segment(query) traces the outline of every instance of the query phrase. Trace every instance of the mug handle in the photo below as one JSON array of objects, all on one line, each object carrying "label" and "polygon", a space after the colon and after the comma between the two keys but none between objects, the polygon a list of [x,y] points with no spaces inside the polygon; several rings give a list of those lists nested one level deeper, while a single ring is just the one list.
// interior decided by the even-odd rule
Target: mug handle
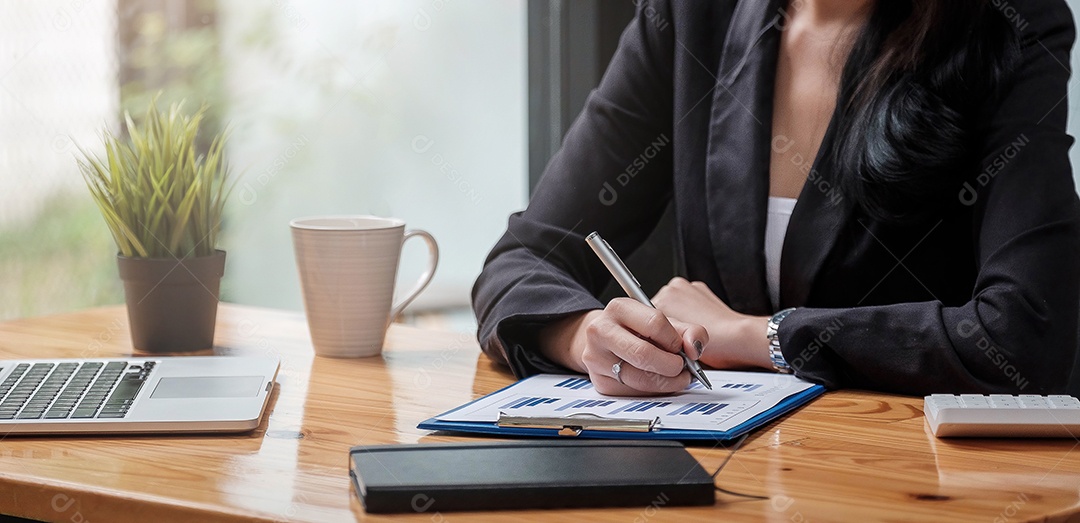
[{"label": "mug handle", "polygon": [[417,282],[411,290],[396,304],[392,307],[389,317],[389,322],[393,322],[401,313],[426,287],[430,282],[434,274],[438,264],[439,256],[439,250],[436,242],[433,236],[425,230],[415,229],[405,231],[402,241],[402,245],[412,237],[419,237],[423,239],[428,246],[429,254],[428,266],[424,272],[420,275]]}]

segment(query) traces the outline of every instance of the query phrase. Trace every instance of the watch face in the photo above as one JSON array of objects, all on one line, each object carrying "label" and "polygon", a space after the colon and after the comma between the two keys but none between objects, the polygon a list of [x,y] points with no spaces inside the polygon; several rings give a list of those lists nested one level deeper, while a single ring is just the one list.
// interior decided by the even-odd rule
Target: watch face
[{"label": "watch face", "polygon": [[778,312],[772,317],[771,322],[775,324],[778,324],[792,312],[794,311],[794,308],[790,308]]},{"label": "watch face", "polygon": [[776,336],[780,322],[788,315],[796,309],[790,308],[778,312],[771,317],[767,323],[767,337],[772,338]]}]

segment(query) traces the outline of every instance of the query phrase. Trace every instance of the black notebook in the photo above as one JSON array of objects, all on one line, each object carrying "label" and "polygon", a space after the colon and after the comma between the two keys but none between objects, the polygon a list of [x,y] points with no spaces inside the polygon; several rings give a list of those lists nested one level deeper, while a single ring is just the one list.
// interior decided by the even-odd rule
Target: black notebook
[{"label": "black notebook", "polygon": [[598,440],[552,441],[531,441],[371,446],[361,446],[350,448],[350,474],[355,490],[369,513],[429,513],[459,510],[492,510],[581,507],[707,505],[714,504],[714,480],[679,443],[668,441],[620,441]]}]

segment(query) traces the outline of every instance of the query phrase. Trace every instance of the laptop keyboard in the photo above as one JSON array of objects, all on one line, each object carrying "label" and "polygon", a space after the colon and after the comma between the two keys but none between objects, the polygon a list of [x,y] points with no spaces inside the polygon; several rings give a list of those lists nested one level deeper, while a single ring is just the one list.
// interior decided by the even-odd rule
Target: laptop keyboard
[{"label": "laptop keyboard", "polygon": [[16,365],[10,375],[0,383],[0,421],[9,420],[120,418],[125,417],[143,385],[149,378],[155,365],[155,361],[139,362],[116,361],[106,362],[66,362],[21,363]]}]

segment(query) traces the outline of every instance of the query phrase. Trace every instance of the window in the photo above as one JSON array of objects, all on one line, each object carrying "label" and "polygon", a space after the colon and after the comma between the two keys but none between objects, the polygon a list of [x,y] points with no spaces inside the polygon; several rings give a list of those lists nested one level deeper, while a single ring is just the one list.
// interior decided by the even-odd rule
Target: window
[{"label": "window", "polygon": [[[371,0],[360,2],[117,0],[113,2],[49,1],[4,4],[0,44],[6,49],[0,67],[0,119],[4,139],[0,146],[0,286],[6,295],[0,313],[7,318],[123,301],[115,264],[115,248],[84,187],[75,162],[76,145],[95,149],[102,125],[116,129],[122,109],[138,112],[160,90],[163,103],[184,98],[193,110],[204,101],[211,104],[210,131],[231,125],[228,153],[238,178],[228,209],[220,247],[229,252],[221,299],[244,304],[294,309],[302,307],[288,223],[291,218],[320,214],[372,214],[398,217],[435,235],[441,246],[440,268],[429,288],[410,309],[467,308],[469,288],[510,213],[524,207],[527,198],[525,2],[521,1]],[[409,245],[403,254],[398,287],[403,291],[424,267],[423,245]]]},{"label": "window", "polygon": [[[395,216],[435,234],[443,251],[435,281],[410,310],[459,310],[454,328],[472,330],[467,294],[488,250],[504,229],[508,214],[526,206],[530,175],[534,183],[603,69],[636,0],[365,0],[357,3],[328,0],[37,0],[0,3],[0,292],[0,319],[123,302],[112,241],[82,182],[75,163],[76,145],[94,149],[102,125],[116,129],[123,109],[138,111],[160,90],[164,102],[186,98],[193,109],[204,101],[211,104],[210,131],[232,124],[231,161],[240,176],[228,209],[221,247],[229,252],[221,297],[226,301],[299,310],[302,306],[288,226],[291,217],[333,213],[366,213]],[[423,267],[423,246],[409,245],[403,255],[399,288],[405,288]],[[639,258],[663,261],[664,245]],[[1080,136],[1080,120],[1070,118],[1070,133]],[[1070,88],[1074,107],[1080,95],[1074,78]],[[1072,148],[1073,165],[1080,165],[1080,148]],[[1080,0],[1067,0],[1077,13]]]}]

